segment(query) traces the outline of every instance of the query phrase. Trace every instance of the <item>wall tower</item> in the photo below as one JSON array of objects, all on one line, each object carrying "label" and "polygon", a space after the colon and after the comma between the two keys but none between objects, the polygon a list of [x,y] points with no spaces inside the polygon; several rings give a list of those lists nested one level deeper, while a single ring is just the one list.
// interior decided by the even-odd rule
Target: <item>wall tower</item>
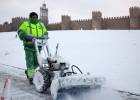
[{"label": "wall tower", "polygon": [[140,8],[138,7],[131,7],[130,9],[129,7],[130,19],[130,29],[140,29]]},{"label": "wall tower", "polygon": [[95,29],[102,29],[102,13],[99,11],[96,11],[92,12],[92,27],[93,31]]},{"label": "wall tower", "polygon": [[71,27],[71,20],[70,16],[65,15],[67,16],[63,15],[62,17],[62,21],[61,28],[63,30],[69,30]]}]

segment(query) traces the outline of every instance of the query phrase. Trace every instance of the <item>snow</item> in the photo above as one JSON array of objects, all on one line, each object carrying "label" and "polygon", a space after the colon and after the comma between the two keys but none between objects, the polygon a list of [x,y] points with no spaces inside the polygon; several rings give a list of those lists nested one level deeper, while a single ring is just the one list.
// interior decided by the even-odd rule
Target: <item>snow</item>
[{"label": "snow", "polygon": [[[132,31],[126,30],[89,30],[86,31],[82,30],[79,30],[75,31],[50,31],[49,34],[50,39],[49,40],[50,49],[52,52],[52,54],[55,54],[55,47],[58,42],[59,44],[58,54],[62,56],[72,64],[79,66],[83,71],[84,72],[90,72],[91,75],[105,77],[106,79],[106,87],[108,87],[114,89],[123,90],[132,92],[140,94],[140,77],[139,79],[140,73],[140,60],[139,62],[140,56],[140,38],[139,40],[140,34],[140,30],[130,30]],[[26,69],[26,64],[24,58],[24,49],[22,45],[22,42],[18,39],[20,38],[16,38],[16,32],[6,32],[4,33],[0,33],[0,63],[0,67],[2,66],[1,64],[6,64],[16,66],[20,68]]]}]

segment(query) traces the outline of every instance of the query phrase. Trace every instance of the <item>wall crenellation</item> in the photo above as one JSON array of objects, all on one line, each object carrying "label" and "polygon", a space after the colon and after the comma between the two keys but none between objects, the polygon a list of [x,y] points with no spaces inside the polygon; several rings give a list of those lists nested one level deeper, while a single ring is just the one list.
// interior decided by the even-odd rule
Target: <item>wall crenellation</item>
[{"label": "wall crenellation", "polygon": [[80,19],[76,20],[73,20],[73,22],[87,22],[91,20],[92,19]]},{"label": "wall crenellation", "polygon": [[102,21],[111,20],[124,20],[129,19],[129,16],[122,16],[118,17],[111,17],[103,18]]}]

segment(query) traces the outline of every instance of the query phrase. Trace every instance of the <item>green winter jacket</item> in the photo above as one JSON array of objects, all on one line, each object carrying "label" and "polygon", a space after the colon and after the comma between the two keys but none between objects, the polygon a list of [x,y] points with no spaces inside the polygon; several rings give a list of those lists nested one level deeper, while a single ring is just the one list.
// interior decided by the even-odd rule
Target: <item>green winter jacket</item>
[{"label": "green winter jacket", "polygon": [[20,39],[23,40],[25,46],[30,44],[34,44],[30,41],[26,41],[26,37],[30,35],[31,35],[36,38],[39,37],[43,37],[47,38],[48,36],[48,34],[47,30],[45,26],[42,22],[38,21],[39,22],[35,24],[28,22],[30,21],[24,21],[20,26],[18,30],[18,34]]}]

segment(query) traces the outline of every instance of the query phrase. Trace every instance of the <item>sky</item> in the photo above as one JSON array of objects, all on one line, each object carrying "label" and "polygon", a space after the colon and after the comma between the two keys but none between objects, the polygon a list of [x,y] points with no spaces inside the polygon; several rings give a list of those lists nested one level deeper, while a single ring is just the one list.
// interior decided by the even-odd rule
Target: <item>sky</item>
[{"label": "sky", "polygon": [[[45,0],[47,7],[49,11],[49,23],[61,22],[61,15],[70,15],[72,20],[83,19],[90,19],[92,15],[92,11],[101,11],[104,18],[105,17],[124,16],[128,16],[129,14],[129,7],[134,6],[139,6],[140,8],[140,0]],[[33,11],[37,12],[39,14],[40,7],[43,4],[44,0],[0,0],[0,24],[4,23],[6,21],[11,22],[11,19],[14,17],[22,16],[23,17],[28,17],[29,13]]]}]

